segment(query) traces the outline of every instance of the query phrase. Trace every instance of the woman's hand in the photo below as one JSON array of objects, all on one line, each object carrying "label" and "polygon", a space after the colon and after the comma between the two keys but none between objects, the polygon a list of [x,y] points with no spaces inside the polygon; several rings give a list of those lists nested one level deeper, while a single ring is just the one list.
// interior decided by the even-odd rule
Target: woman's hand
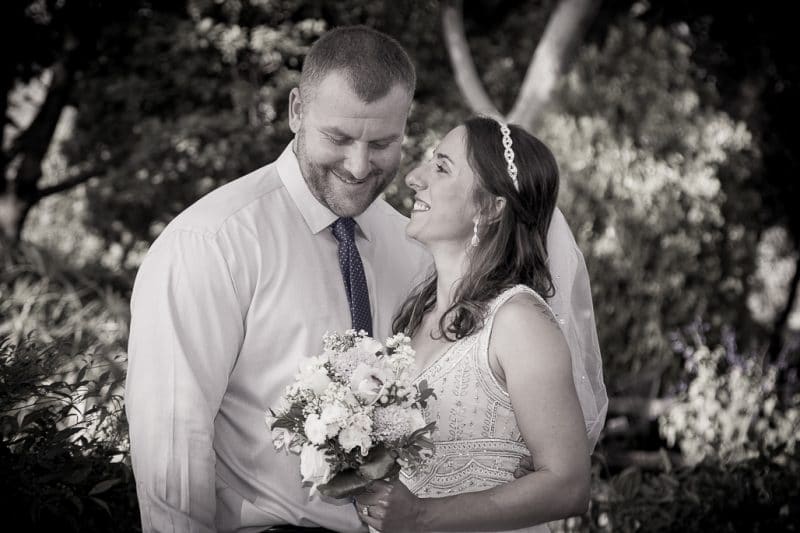
[{"label": "woman's hand", "polygon": [[373,528],[385,533],[404,532],[417,532],[422,531],[421,517],[424,501],[411,493],[398,479],[390,482],[378,480],[371,483],[364,492],[356,496],[356,506],[361,520]]}]

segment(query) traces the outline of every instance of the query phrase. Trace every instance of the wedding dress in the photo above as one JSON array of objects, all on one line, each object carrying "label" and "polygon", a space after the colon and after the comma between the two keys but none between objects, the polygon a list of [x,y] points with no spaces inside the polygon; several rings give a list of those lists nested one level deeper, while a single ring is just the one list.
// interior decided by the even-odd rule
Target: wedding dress
[{"label": "wedding dress", "polygon": [[[433,437],[436,447],[433,456],[413,469],[402,469],[399,479],[416,495],[423,498],[440,497],[469,492],[485,490],[514,480],[513,474],[521,458],[530,455],[518,428],[508,393],[495,377],[489,366],[488,347],[493,321],[497,310],[514,295],[526,292],[544,302],[533,290],[523,285],[518,285],[503,292],[490,304],[484,325],[480,330],[453,343],[446,352],[424,369],[416,379],[417,383],[424,380],[435,390],[436,398],[430,398],[424,412],[425,420],[437,422]],[[546,524],[513,531],[544,533],[551,531]]]}]

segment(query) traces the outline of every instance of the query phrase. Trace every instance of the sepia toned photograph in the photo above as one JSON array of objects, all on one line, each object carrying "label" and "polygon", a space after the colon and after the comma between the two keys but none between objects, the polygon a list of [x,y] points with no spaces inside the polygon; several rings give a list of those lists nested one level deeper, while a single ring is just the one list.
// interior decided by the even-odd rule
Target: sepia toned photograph
[{"label": "sepia toned photograph", "polygon": [[211,533],[527,532],[531,533],[792,532],[800,525],[800,135],[800,79],[791,4],[672,0],[9,0],[0,5],[0,87],[0,490],[8,532]]}]

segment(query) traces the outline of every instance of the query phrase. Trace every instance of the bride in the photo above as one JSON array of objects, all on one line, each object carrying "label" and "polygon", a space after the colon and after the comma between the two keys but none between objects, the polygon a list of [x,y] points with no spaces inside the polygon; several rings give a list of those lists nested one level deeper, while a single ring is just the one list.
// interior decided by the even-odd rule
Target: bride
[{"label": "bride", "polygon": [[[437,392],[426,408],[426,419],[436,421],[434,456],[415,470],[404,469],[395,482],[377,481],[355,499],[362,521],[379,531],[549,531],[546,522],[579,514],[587,509],[590,485],[590,440],[575,385],[570,351],[556,315],[547,302],[556,292],[548,265],[547,236],[559,189],[558,168],[546,145],[520,128],[477,116],[448,132],[429,160],[412,171],[405,179],[416,195],[407,233],[427,246],[434,259],[436,271],[404,304],[393,326],[411,336],[417,356],[417,382],[424,380]],[[530,455],[534,472],[515,479],[514,470]]]}]

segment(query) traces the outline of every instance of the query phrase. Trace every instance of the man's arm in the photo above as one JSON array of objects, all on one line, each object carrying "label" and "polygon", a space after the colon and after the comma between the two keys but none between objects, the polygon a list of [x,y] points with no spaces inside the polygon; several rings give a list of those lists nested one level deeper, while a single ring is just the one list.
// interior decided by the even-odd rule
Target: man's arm
[{"label": "man's arm", "polygon": [[160,238],[146,258],[137,275],[131,303],[131,325],[125,401],[130,431],[131,453],[144,531],[213,531],[216,507],[215,488],[214,422],[244,333],[242,313],[226,261],[212,235],[179,230]]}]

